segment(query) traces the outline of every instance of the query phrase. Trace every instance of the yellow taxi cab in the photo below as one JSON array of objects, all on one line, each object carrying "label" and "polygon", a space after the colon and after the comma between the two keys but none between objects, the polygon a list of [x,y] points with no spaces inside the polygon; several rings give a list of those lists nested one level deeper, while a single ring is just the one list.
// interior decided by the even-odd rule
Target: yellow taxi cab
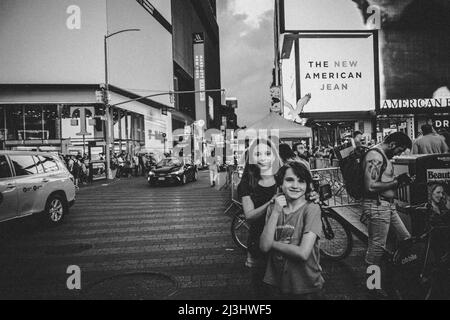
[{"label": "yellow taxi cab", "polygon": [[42,214],[43,221],[50,225],[56,225],[62,222],[69,209],[75,203],[75,186],[73,181],[73,177],[69,172],[66,166],[58,156],[49,153],[13,151],[0,151],[0,222],[11,220],[28,216],[35,214]]}]

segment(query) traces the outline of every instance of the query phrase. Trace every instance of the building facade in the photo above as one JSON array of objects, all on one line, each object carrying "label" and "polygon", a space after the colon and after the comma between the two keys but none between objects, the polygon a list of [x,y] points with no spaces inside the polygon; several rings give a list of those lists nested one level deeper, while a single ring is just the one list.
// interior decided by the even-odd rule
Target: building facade
[{"label": "building facade", "polygon": [[[173,130],[194,122],[197,118],[194,94],[172,96],[167,93],[177,90],[194,90],[194,72],[193,33],[205,34],[205,64],[206,88],[220,88],[220,68],[218,31],[215,1],[119,0],[77,0],[71,1],[49,0],[36,1],[26,0],[6,0],[0,2],[0,41],[9,45],[0,47],[0,149],[34,149],[49,150],[75,154],[86,154],[90,151],[105,152],[106,142],[106,114],[101,92],[105,85],[105,72],[108,71],[109,101],[111,108],[111,132],[114,150],[131,152],[144,151],[162,155],[173,148]],[[220,92],[208,94],[207,100],[213,100],[213,116],[220,103]],[[106,40],[107,52],[105,56],[104,37],[113,34]],[[190,28],[186,34],[187,24]]]},{"label": "building facade", "polygon": [[187,115],[185,120],[174,119],[173,128],[182,128],[186,125],[191,125],[194,120],[203,120],[206,124],[205,128],[219,128],[221,124],[221,100],[220,53],[219,28],[217,23],[216,0],[172,0],[173,24],[173,57],[175,90],[179,91],[217,90],[203,93],[192,93],[175,95],[175,109]]}]

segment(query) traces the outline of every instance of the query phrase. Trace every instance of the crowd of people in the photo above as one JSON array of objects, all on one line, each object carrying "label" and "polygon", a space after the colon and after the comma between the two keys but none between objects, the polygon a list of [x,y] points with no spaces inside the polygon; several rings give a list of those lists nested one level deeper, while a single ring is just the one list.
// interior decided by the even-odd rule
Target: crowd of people
[{"label": "crowd of people", "polygon": [[[115,178],[132,177],[145,176],[152,167],[156,165],[157,161],[153,155],[147,153],[137,154],[139,153],[131,154],[124,151],[123,152],[111,154],[110,165],[112,176]],[[64,155],[60,157],[64,160],[69,172],[74,176],[74,182],[77,187],[88,184],[92,182],[91,161],[87,155],[83,155],[80,153],[77,155]],[[106,161],[105,156],[102,152],[96,161],[100,163]],[[106,165],[100,170],[99,174],[106,172]]]},{"label": "crowd of people", "polygon": [[[312,159],[334,159],[333,148],[309,148],[303,144],[297,144],[292,148],[286,144],[281,144],[277,150],[269,140],[259,139],[249,146],[245,155],[245,168],[237,191],[246,218],[250,225],[247,255],[245,265],[250,269],[251,281],[255,299],[320,299],[324,282],[320,261],[319,240],[322,236],[321,210],[317,203],[319,196],[314,189],[311,171]],[[373,145],[363,161],[364,185],[362,206],[369,233],[368,246],[365,260],[368,266],[375,265],[384,268],[383,260],[389,229],[394,229],[398,241],[410,239],[411,235],[397,212],[394,200],[397,189],[412,182],[407,175],[395,176],[391,159],[409,150],[425,153],[444,153],[449,151],[443,137],[435,133],[428,133],[428,126],[422,127],[423,137],[413,141],[405,133],[399,132],[388,135],[379,145]],[[430,188],[429,204],[432,211],[432,219],[443,220],[450,228],[450,219],[446,220],[442,217],[450,218],[444,187],[439,184],[433,184]],[[381,289],[369,292],[375,298],[384,297],[385,292]],[[360,144],[361,133],[356,131],[353,137],[356,144]],[[448,242],[448,233],[443,240]]]},{"label": "crowd of people", "polygon": [[68,170],[73,175],[74,179],[75,186],[78,188],[80,184],[88,184],[90,181],[90,171],[89,173],[90,168],[89,163],[90,163],[89,158],[85,155],[77,154],[79,155],[69,155],[63,156],[65,162]]},{"label": "crowd of people", "polygon": [[112,154],[111,159],[111,168],[114,177],[118,178],[125,177],[132,177],[145,176],[153,166],[155,166],[157,161],[153,155],[145,153],[141,154],[131,154],[124,151],[120,153],[116,153]]}]

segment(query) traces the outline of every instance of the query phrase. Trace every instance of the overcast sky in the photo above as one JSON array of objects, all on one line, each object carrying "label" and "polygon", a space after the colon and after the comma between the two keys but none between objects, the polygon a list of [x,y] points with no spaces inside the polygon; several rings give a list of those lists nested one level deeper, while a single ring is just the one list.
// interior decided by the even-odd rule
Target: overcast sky
[{"label": "overcast sky", "polygon": [[270,86],[272,78],[272,71],[274,58],[273,29],[273,0],[217,0],[218,10],[218,19],[220,31],[222,87],[226,89],[228,97],[236,97],[239,101],[239,108],[237,111],[239,126],[252,124],[268,114],[270,103]]}]

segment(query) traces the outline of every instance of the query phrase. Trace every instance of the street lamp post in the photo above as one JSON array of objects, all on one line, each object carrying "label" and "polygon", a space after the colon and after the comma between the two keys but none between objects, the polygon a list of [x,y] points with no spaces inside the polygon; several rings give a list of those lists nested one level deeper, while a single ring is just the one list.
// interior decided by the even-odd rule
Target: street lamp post
[{"label": "street lamp post", "polygon": [[111,118],[109,100],[109,90],[108,67],[108,53],[107,40],[111,37],[118,34],[126,32],[140,31],[140,29],[124,29],[104,36],[104,52],[105,58],[104,56],[105,66],[105,91],[103,97],[103,101],[105,106],[106,120],[106,165],[107,179],[114,179],[111,175],[110,165],[111,157],[111,126],[112,122]]}]

